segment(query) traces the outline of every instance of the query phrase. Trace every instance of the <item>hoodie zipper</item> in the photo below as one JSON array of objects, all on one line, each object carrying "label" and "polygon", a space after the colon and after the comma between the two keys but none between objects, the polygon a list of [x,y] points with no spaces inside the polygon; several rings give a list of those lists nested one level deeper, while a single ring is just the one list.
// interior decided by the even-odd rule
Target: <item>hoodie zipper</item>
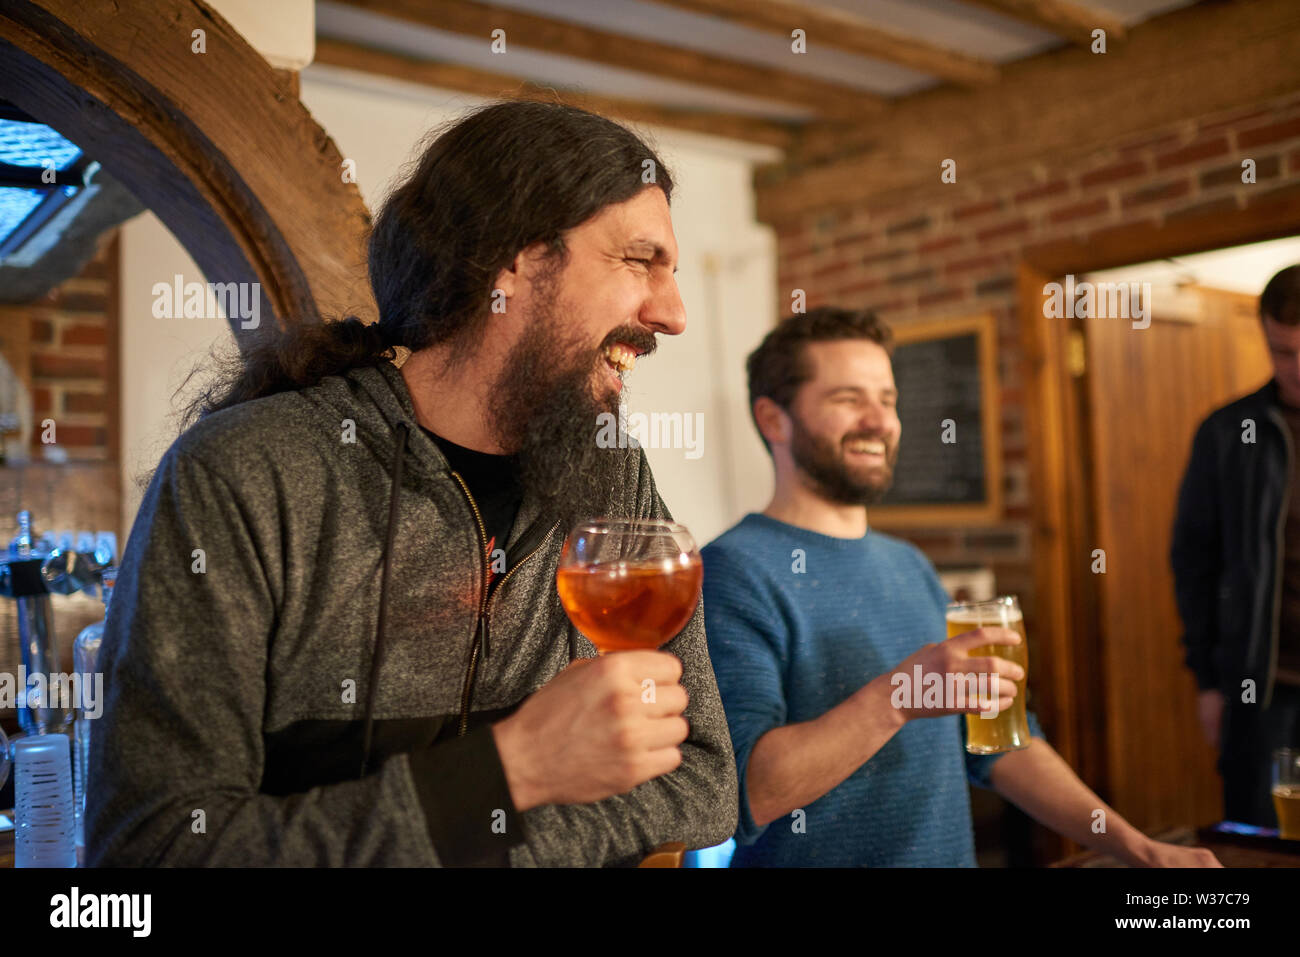
[{"label": "hoodie zipper", "polygon": [[480,641],[484,628],[484,618],[487,602],[488,576],[490,565],[486,552],[486,530],[480,512],[464,480],[457,472],[453,471],[452,475],[461,487],[467,499],[475,519],[479,545],[478,554],[483,562],[483,580],[475,631],[472,641],[470,656],[462,692],[458,736],[466,734],[471,693],[479,655]]},{"label": "hoodie zipper", "polygon": [[479,552],[484,558],[484,574],[477,622],[461,699],[461,707],[457,735],[462,737],[467,730],[473,688],[481,646],[484,659],[489,655],[489,636],[490,606],[503,585],[517,570],[544,546],[561,522],[556,521],[537,545],[504,574],[489,599],[488,586],[491,566],[486,547],[486,530],[479,510],[467,485],[460,475],[453,471],[452,475],[460,485],[474,514],[478,531]]}]

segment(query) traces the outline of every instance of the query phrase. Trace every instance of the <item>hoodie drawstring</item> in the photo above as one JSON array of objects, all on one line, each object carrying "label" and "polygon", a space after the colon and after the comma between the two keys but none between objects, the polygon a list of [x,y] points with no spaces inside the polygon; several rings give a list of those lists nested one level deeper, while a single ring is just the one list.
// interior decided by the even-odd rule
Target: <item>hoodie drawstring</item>
[{"label": "hoodie drawstring", "polygon": [[408,428],[404,421],[395,426],[399,433],[396,453],[393,466],[388,524],[382,560],[381,583],[377,632],[368,687],[364,721],[363,748],[360,777],[366,776],[372,741],[373,711],[376,688],[384,651],[388,588],[392,546],[398,511],[400,485]]}]

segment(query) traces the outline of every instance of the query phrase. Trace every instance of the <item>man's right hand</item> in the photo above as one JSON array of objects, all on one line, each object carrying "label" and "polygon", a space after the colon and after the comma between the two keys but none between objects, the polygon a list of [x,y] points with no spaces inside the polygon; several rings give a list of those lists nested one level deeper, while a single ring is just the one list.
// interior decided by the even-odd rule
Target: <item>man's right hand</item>
[{"label": "man's right hand", "polygon": [[678,746],[689,736],[689,724],[682,716],[689,698],[681,684],[682,662],[674,655],[659,651],[630,651],[574,661],[524,702],[514,714],[492,727],[498,751],[516,809],[521,812],[547,804],[589,803],[626,792],[640,784],[676,769],[683,759]]},{"label": "man's right hand", "polygon": [[1216,751],[1220,746],[1220,734],[1225,698],[1219,690],[1210,689],[1198,693],[1197,706],[1198,717],[1206,740]]},{"label": "man's right hand", "polygon": [[[997,674],[998,710],[1002,711],[1010,708],[1017,691],[1016,682],[1025,677],[1024,669],[1013,661],[995,656],[970,657],[970,651],[981,646],[1019,644],[1022,638],[1015,630],[998,627],[983,627],[937,643],[927,644],[906,659],[884,676],[888,679],[899,673],[906,675],[908,682],[914,681],[915,667],[920,664],[923,678],[931,673],[938,673],[947,688],[946,674]],[[929,708],[920,706],[899,709],[904,721],[920,718],[965,713],[979,713],[982,709],[981,702],[968,700],[965,707],[952,707],[953,702],[943,701],[940,707]],[[918,704],[922,689],[912,688],[912,704]]]}]

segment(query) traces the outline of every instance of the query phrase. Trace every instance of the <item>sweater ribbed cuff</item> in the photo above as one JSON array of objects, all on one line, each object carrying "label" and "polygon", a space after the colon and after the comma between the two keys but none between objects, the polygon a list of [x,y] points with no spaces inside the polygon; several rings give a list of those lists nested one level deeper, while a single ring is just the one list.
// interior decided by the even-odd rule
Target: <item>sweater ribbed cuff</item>
[{"label": "sweater ribbed cuff", "polygon": [[409,754],[409,762],[432,842],[441,862],[447,866],[509,866],[509,849],[525,840],[523,821],[513,804],[490,723],[464,735]]}]

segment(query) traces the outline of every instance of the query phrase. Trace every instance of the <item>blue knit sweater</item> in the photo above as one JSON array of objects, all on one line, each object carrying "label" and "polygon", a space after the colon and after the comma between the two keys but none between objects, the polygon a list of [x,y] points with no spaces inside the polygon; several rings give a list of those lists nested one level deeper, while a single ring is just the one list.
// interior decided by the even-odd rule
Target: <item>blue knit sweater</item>
[{"label": "blue knit sweater", "polygon": [[[704,549],[704,609],[709,650],[726,714],[739,771],[740,811],[733,866],[976,866],[967,781],[988,788],[992,764],[1002,756],[976,756],[965,753],[965,719],[959,715],[911,720],[866,763],[833,790],[802,809],[805,816],[781,817],[762,828],[755,825],[747,800],[747,765],[755,743],[768,730],[817,718],[929,642],[944,640],[947,596],[927,558],[912,545],[871,530],[861,540],[830,537],[752,513]],[[1031,733],[1043,736],[1031,713]]]}]

